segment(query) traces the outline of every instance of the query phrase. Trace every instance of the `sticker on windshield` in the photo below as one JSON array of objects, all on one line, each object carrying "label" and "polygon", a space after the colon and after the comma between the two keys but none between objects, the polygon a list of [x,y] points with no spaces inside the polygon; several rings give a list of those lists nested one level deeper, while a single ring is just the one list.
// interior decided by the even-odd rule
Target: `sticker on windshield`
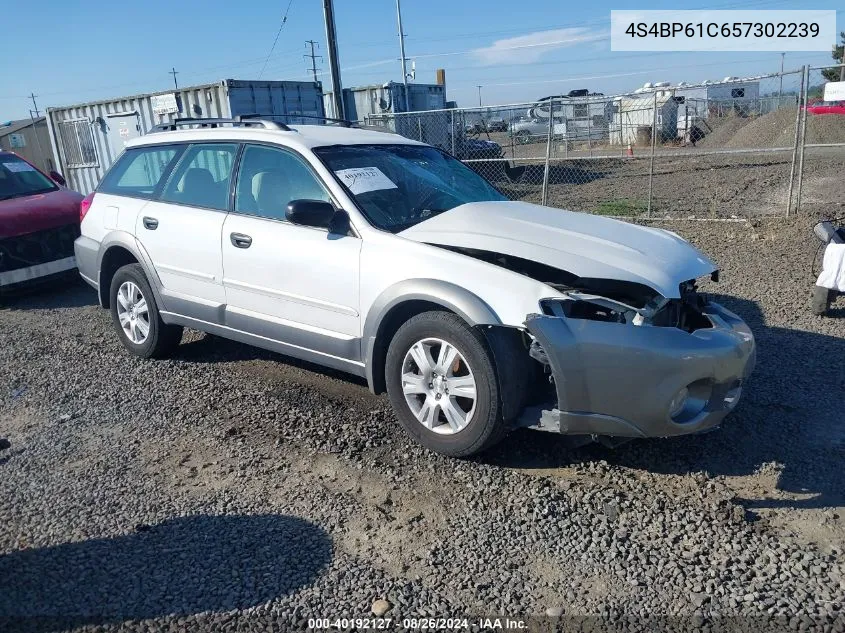
[{"label": "sticker on windshield", "polygon": [[378,167],[364,167],[362,168],[352,168],[335,171],[335,173],[354,195],[379,190],[394,189],[398,188]]},{"label": "sticker on windshield", "polygon": [[13,162],[6,162],[1,164],[9,171],[15,173],[23,172],[28,171],[35,171],[35,168],[23,161],[17,161]]}]

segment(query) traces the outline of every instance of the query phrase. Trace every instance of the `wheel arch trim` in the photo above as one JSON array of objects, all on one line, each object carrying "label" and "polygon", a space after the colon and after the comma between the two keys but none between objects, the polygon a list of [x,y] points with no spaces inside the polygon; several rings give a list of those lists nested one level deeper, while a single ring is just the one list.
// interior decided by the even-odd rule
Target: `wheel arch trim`
[{"label": "wheel arch trim", "polygon": [[132,234],[124,231],[112,231],[102,240],[97,260],[98,297],[101,305],[106,306],[107,302],[103,298],[110,292],[110,283],[107,288],[102,282],[102,267],[103,261],[108,251],[115,247],[124,249],[130,253],[142,267],[153,292],[156,303],[161,311],[166,309],[161,291],[161,282],[156,272],[148,253]]},{"label": "wheel arch trim", "polygon": [[500,325],[501,321],[491,307],[479,297],[463,287],[446,281],[422,278],[405,280],[388,287],[378,296],[369,309],[363,326],[362,345],[362,353],[365,364],[368,387],[375,393],[379,393],[383,387],[377,377],[375,364],[376,346],[380,329],[386,317],[395,308],[402,304],[414,301],[423,301],[441,306],[455,313],[471,326],[486,325]]}]

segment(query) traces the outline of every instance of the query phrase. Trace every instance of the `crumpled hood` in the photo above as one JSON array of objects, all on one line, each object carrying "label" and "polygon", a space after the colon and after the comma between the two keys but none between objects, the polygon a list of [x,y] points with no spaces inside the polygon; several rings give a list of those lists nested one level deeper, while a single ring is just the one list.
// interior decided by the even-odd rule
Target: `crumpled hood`
[{"label": "crumpled hood", "polygon": [[579,277],[612,279],[635,282],[649,286],[668,299],[680,297],[679,286],[682,282],[709,274],[716,270],[715,264],[682,238],[670,232],[591,214],[573,212],[522,202],[477,202],[462,205],[442,214],[434,216],[398,234],[403,237],[428,244],[478,249],[523,258],[567,271]]}]

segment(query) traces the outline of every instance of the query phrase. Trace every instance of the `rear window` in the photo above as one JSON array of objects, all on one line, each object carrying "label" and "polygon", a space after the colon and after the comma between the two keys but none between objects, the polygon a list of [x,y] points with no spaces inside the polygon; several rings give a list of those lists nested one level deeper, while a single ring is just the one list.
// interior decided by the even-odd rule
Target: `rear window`
[{"label": "rear window", "polygon": [[182,152],[185,147],[180,145],[169,145],[165,146],[152,146],[127,149],[105,176],[98,187],[97,192],[135,197],[152,198],[164,176],[169,173],[171,166]]}]

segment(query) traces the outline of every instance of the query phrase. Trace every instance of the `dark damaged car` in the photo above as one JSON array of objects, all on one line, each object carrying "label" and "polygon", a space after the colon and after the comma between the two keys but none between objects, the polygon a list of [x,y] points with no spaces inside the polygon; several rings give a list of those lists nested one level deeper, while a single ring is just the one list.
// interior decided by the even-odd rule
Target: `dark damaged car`
[{"label": "dark damaged car", "polygon": [[25,284],[71,270],[76,267],[73,244],[79,233],[79,211],[83,196],[66,188],[63,179],[56,173],[52,179],[15,153],[0,151],[0,292]]}]

